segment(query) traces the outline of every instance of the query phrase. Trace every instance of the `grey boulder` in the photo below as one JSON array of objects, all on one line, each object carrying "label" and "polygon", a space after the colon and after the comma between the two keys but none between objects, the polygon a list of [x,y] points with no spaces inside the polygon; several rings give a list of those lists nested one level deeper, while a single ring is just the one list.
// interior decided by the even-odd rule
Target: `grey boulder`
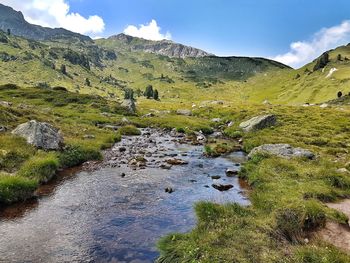
[{"label": "grey boulder", "polygon": [[127,110],[130,114],[135,114],[136,112],[136,106],[134,100],[129,99],[125,99],[122,103],[121,106]]},{"label": "grey boulder", "polygon": [[298,157],[310,159],[314,159],[316,157],[315,156],[312,152],[302,148],[295,148],[291,146],[288,144],[266,144],[255,148],[249,153],[248,158],[252,158],[252,156],[253,156],[260,153],[265,153],[280,157],[282,158],[289,159]]},{"label": "grey boulder", "polygon": [[239,126],[243,131],[248,132],[252,131],[259,130],[273,126],[276,124],[277,119],[275,115],[260,115],[262,116],[257,116],[247,121],[241,123]]},{"label": "grey boulder", "polygon": [[31,121],[21,124],[17,128],[12,131],[12,134],[25,138],[28,143],[40,149],[49,150],[58,150],[62,148],[64,141],[62,136],[58,129],[47,123],[43,122],[39,122],[35,120],[31,120]]},{"label": "grey boulder", "polygon": [[192,115],[192,111],[190,110],[182,109],[180,109],[176,111],[177,115],[191,116]]}]

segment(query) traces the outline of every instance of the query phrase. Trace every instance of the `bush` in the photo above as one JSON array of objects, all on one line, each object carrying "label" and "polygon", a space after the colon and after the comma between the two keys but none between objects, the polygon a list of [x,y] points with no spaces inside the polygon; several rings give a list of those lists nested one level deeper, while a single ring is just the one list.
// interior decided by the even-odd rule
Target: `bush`
[{"label": "bush", "polygon": [[35,156],[24,163],[20,170],[19,169],[18,175],[24,177],[37,180],[37,182],[41,183],[43,182],[47,182],[54,176],[56,172],[59,167],[59,163],[57,157],[55,153],[40,153]]},{"label": "bush", "polygon": [[128,125],[124,126],[119,129],[119,133],[122,135],[132,136],[135,135],[135,136],[137,135],[141,135],[141,131],[133,125]]},{"label": "bush", "polygon": [[24,200],[30,197],[38,186],[38,184],[36,180],[34,180],[17,176],[0,175],[0,203],[8,204],[11,203]]},{"label": "bush", "polygon": [[89,160],[100,160],[102,157],[100,151],[92,148],[89,148],[77,145],[67,145],[64,150],[59,156],[59,163],[62,168],[64,168],[76,166],[81,164]]}]

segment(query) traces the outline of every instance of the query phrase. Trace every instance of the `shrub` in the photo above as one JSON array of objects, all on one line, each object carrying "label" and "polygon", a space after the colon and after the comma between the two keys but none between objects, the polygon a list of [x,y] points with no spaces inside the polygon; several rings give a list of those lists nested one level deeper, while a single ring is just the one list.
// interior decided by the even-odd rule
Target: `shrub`
[{"label": "shrub", "polygon": [[100,160],[102,157],[100,151],[95,149],[81,146],[77,145],[67,145],[59,156],[59,162],[60,166],[64,168],[76,166],[81,164],[89,160]]},{"label": "shrub", "polygon": [[342,93],[340,90],[337,94],[337,97],[340,98],[341,98],[343,94]]},{"label": "shrub", "polygon": [[0,175],[0,203],[8,204],[11,203],[27,199],[28,198],[32,195],[36,188],[37,188],[38,184],[36,180],[25,178],[18,176]]}]

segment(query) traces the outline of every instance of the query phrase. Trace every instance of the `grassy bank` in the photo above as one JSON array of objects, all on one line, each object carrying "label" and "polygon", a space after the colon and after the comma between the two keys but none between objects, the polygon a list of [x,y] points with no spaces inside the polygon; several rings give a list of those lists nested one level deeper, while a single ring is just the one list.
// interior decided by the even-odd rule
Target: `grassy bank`
[{"label": "grassy bank", "polygon": [[[118,103],[109,101],[97,96],[81,95],[68,92],[61,88],[54,89],[46,88],[24,88],[13,85],[0,86],[0,101],[12,102],[12,106],[0,106],[0,125],[7,127],[7,132],[0,133],[0,203],[5,204],[23,200],[31,196],[39,184],[47,182],[56,174],[57,170],[78,165],[88,160],[96,160],[102,157],[101,150],[110,147],[115,141],[120,140],[120,133],[108,129],[98,128],[96,124],[121,124],[121,120],[126,113],[120,108]],[[18,125],[32,119],[48,122],[62,131],[66,144],[63,150],[58,152],[47,152],[38,150],[26,143],[24,139],[11,135],[10,131]]]},{"label": "grassy bank", "polygon": [[[348,151],[350,144],[350,113],[348,107],[324,109],[317,107],[276,107],[248,106],[243,109],[237,107],[221,110],[213,108],[209,114],[207,110],[197,113],[208,118],[220,117],[226,120],[235,120],[235,124],[225,130],[225,134],[232,137],[243,136],[244,148],[249,152],[253,147],[266,143],[286,143],[312,150],[317,154],[316,160],[293,159],[287,160],[271,156],[257,155],[245,164],[239,176],[247,180],[252,189],[249,195],[252,204],[248,207],[242,207],[236,204],[220,205],[208,203],[200,203],[195,206],[198,222],[194,230],[185,234],[172,234],[165,237],[158,244],[161,254],[158,262],[303,262],[350,262],[350,257],[331,245],[311,236],[315,230],[322,228],[327,220],[332,220],[344,225],[349,221],[345,215],[327,207],[324,203],[341,199],[350,196],[350,175],[337,171],[349,162]],[[246,134],[240,133],[238,126],[240,122],[256,115],[258,113],[275,113],[278,117],[278,124],[272,128]]]}]

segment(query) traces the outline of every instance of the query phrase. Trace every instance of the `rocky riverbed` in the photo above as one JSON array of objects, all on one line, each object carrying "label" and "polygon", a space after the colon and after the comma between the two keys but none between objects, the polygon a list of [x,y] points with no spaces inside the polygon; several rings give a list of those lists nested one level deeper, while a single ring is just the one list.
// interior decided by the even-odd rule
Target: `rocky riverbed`
[{"label": "rocky riverbed", "polygon": [[249,204],[239,180],[235,175],[246,158],[245,153],[237,152],[218,158],[207,158],[203,156],[203,146],[180,133],[151,129],[143,129],[141,136],[126,136],[111,149],[105,152],[103,162],[87,162],[81,170],[67,170],[55,180],[39,188],[37,200],[9,207],[0,211],[0,262],[48,262],[63,262],[67,260],[75,262],[152,262],[158,255],[155,246],[157,240],[168,233],[189,231],[195,224],[196,220],[193,211],[194,202],[209,201],[221,203],[236,202],[245,205]]}]

